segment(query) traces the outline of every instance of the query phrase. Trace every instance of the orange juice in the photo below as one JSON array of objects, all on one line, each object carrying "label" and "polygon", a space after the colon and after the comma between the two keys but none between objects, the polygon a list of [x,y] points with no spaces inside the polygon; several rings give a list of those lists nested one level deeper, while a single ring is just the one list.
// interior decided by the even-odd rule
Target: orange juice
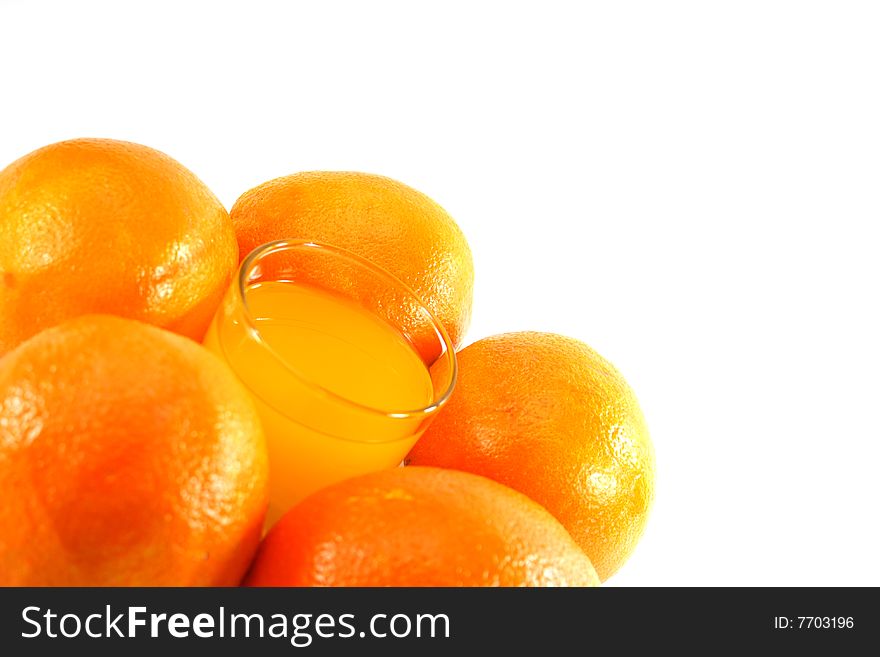
[{"label": "orange juice", "polygon": [[250,321],[244,321],[234,312],[218,312],[204,344],[224,358],[251,392],[260,413],[268,443],[270,460],[270,522],[307,494],[335,481],[399,464],[426,426],[421,411],[432,404],[436,393],[428,366],[398,329],[354,301],[317,286],[280,281],[264,281],[245,287],[246,307]]}]

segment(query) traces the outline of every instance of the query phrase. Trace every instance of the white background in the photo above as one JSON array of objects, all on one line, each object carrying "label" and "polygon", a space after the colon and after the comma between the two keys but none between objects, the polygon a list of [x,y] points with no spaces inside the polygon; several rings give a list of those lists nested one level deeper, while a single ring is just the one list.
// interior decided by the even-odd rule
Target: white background
[{"label": "white background", "polygon": [[229,207],[241,192],[269,178],[307,169],[362,169],[397,177],[434,197],[459,221],[474,251],[477,285],[470,341],[499,331],[534,329],[567,333],[589,343],[618,366],[636,390],[651,428],[657,454],[657,500],[647,533],[632,559],[610,583],[620,585],[880,585],[878,490],[880,367],[876,228],[880,211],[880,15],[872,2],[452,2],[238,2],[45,2],[0,0],[0,167],[41,145],[76,136],[104,136],[138,141],[165,151],[200,175]]}]

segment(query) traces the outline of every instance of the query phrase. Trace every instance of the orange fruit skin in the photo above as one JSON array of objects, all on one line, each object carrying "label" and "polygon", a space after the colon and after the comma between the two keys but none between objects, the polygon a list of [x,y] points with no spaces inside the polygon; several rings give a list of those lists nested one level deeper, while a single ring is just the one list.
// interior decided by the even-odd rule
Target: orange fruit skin
[{"label": "orange fruit skin", "polygon": [[108,316],[83,316],[40,333],[0,359],[0,524],[0,586],[237,585],[242,578],[259,543],[267,499],[267,457],[259,419],[246,392],[222,362],[195,342],[137,321]]},{"label": "orange fruit skin", "polygon": [[258,245],[278,239],[308,239],[347,249],[383,268],[409,286],[445,328],[455,346],[460,344],[470,322],[473,291],[473,263],[470,249],[461,230],[444,209],[424,194],[396,180],[366,173],[317,171],[300,173],[271,180],[245,193],[236,201],[230,213],[237,237],[242,260]]},{"label": "orange fruit skin", "polygon": [[144,145],[106,139],[78,139],[49,145],[24,156],[0,172],[0,318],[0,355],[43,329],[84,313],[108,313],[141,320],[201,340],[237,265],[237,244],[226,209],[197,177],[173,159]]},{"label": "orange fruit skin", "polygon": [[493,336],[469,345],[458,354],[459,380],[451,399],[408,455],[406,463],[453,468],[480,474],[519,490],[545,507],[564,525],[591,560],[603,581],[615,573],[630,555],[643,532],[653,497],[654,453],[642,412],[630,387],[614,367],[586,345],[574,339],[548,333],[526,332]]},{"label": "orange fruit skin", "polygon": [[463,472],[430,468],[395,468],[341,482],[314,494],[289,511],[267,535],[244,584],[252,586],[595,586],[600,582],[590,562],[559,523],[543,508],[519,493],[487,479]]}]

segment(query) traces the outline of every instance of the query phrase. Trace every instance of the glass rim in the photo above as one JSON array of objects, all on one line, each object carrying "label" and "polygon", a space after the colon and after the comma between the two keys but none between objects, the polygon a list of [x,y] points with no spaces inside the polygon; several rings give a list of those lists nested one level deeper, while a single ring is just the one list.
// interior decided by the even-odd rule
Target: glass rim
[{"label": "glass rim", "polygon": [[[319,241],[302,239],[282,239],[265,243],[253,249],[242,261],[237,271],[235,288],[237,300],[241,306],[248,331],[261,346],[289,372],[310,389],[317,391],[333,400],[360,411],[393,419],[410,419],[421,416],[429,416],[446,404],[456,386],[458,375],[458,364],[454,347],[446,329],[416,293],[405,283],[385,269],[349,250]],[[250,274],[259,260],[273,253],[298,248],[311,248],[345,258],[366,269],[400,289],[412,298],[429,320],[445,350],[437,360],[447,356],[451,361],[451,371],[449,381],[440,394],[433,394],[431,403],[419,409],[391,411],[363,404],[337,393],[313,381],[277,352],[259,330],[247,301],[247,290]],[[288,418],[288,413],[276,409]]]}]

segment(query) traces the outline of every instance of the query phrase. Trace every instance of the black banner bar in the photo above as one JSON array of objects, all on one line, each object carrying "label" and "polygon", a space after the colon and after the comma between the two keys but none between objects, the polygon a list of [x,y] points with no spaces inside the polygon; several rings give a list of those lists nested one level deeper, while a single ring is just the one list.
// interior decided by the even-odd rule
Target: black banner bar
[{"label": "black banner bar", "polygon": [[603,589],[0,589],[0,644],[7,655],[55,654],[70,648],[92,655],[118,655],[131,648],[160,649],[163,655],[190,655],[201,649],[216,654],[239,654],[245,649],[259,655],[310,654],[349,654],[364,648],[384,654],[439,655],[461,648],[513,650],[515,655],[540,650],[570,648],[587,653],[601,647],[631,653],[639,645],[714,652],[717,648],[804,647],[844,650],[878,638],[879,607],[874,589],[741,588],[736,589]]}]

